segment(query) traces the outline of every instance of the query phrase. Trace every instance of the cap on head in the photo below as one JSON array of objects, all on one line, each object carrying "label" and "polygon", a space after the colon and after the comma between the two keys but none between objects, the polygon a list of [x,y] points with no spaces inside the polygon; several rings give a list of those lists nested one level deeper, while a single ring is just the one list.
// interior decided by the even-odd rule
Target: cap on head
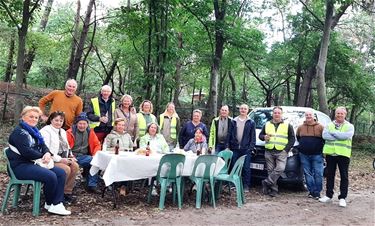
[{"label": "cap on head", "polygon": [[83,120],[87,122],[88,124],[89,122],[86,112],[83,112],[79,114],[80,115],[76,117],[75,122],[75,123],[79,123],[78,122]]}]

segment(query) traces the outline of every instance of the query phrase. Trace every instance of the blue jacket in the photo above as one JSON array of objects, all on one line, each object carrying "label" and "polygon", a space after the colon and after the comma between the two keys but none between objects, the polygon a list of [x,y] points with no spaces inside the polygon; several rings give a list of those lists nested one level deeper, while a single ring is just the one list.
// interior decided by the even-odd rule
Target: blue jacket
[{"label": "blue jacket", "polygon": [[193,121],[189,121],[184,124],[180,131],[178,141],[179,139],[179,145],[180,149],[183,149],[184,147],[192,137],[193,139],[195,135],[195,129],[198,127],[200,127],[203,131],[204,136],[205,134],[206,139],[208,138],[209,134],[208,130],[205,124],[201,122],[196,126],[191,122]]},{"label": "blue jacket", "polygon": [[232,151],[235,150],[244,150],[249,154],[252,152],[255,146],[256,142],[255,122],[251,119],[249,117],[245,123],[243,135],[240,145],[237,140],[237,124],[235,119],[232,120],[232,126],[230,138],[229,147]]},{"label": "blue jacket", "polygon": [[13,131],[10,135],[8,140],[9,144],[17,148],[21,155],[18,154],[8,149],[7,154],[10,164],[13,169],[21,164],[27,163],[34,164],[32,161],[43,157],[44,154],[49,151],[48,147],[44,144],[38,144],[38,140],[33,137],[24,129],[19,125],[13,130]]}]

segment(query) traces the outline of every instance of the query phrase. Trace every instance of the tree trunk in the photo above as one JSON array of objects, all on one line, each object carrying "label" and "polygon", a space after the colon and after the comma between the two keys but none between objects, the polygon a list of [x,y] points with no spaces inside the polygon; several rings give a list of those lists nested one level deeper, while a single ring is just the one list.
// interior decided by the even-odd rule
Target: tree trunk
[{"label": "tree trunk", "polygon": [[[173,97],[173,102],[176,106],[180,106],[180,103],[178,97],[179,97],[181,86],[180,88],[181,71],[182,63],[181,65],[181,60],[182,59],[178,58],[176,64],[176,69],[174,79],[175,83],[175,87]],[[178,42],[178,47],[181,51],[183,48],[183,42],[182,33],[180,32],[178,32],[178,38],[177,36]]]},{"label": "tree trunk", "polygon": [[84,46],[88,33],[90,25],[91,14],[95,3],[95,0],[90,0],[89,4],[88,4],[86,13],[80,38],[74,57],[73,63],[70,68],[69,66],[68,73],[68,78],[71,78],[76,79],[78,71],[80,66],[81,60],[81,58],[83,54]]},{"label": "tree trunk", "polygon": [[[31,68],[33,62],[35,58],[35,54],[36,48],[33,44],[29,51],[25,56],[24,66],[25,76],[24,80],[25,80]],[[44,11],[42,18],[40,22],[39,29],[40,32],[44,32],[45,29],[48,22],[49,16],[50,13],[52,8],[53,2],[55,0],[48,0],[47,4]],[[26,85],[26,80],[25,82]]]},{"label": "tree trunk", "polygon": [[325,70],[327,59],[331,27],[333,21],[332,17],[334,9],[334,0],[326,0],[326,17],[324,27],[323,35],[321,43],[319,58],[318,63],[316,67],[316,76],[317,90],[319,103],[319,107],[320,111],[325,112],[323,113],[329,114],[329,110],[328,108],[326,91],[325,74]]},{"label": "tree trunk", "polygon": [[15,39],[14,32],[12,32],[10,39],[9,49],[8,56],[7,64],[6,69],[5,75],[3,81],[6,82],[11,82],[13,74],[13,59],[15,48]]},{"label": "tree trunk", "polygon": [[224,44],[225,40],[223,32],[223,26],[226,10],[226,4],[227,4],[226,0],[221,0],[221,7],[219,4],[219,0],[214,0],[215,22],[215,52],[213,58],[213,62],[211,67],[210,84],[209,98],[208,99],[206,116],[209,120],[217,115],[217,101],[218,81],[220,66],[224,48]]},{"label": "tree trunk", "polygon": [[80,0],[77,0],[77,6],[76,13],[74,21],[74,25],[72,38],[71,51],[68,68],[67,75],[67,79],[69,79],[69,75],[68,73],[70,68],[72,68],[77,47],[78,38],[79,34],[80,14],[81,4]]},{"label": "tree trunk", "polygon": [[232,113],[232,116],[234,116],[236,112],[236,85],[234,75],[233,77],[232,72],[231,69],[228,73],[229,78],[231,82],[232,91],[231,94]]},{"label": "tree trunk", "polygon": [[[29,10],[30,6],[30,0],[24,0],[23,7],[22,17],[22,21],[21,26],[18,31],[18,53],[17,58],[16,81],[16,91],[14,119],[15,123],[19,118],[20,114],[23,108],[24,97],[23,95],[24,67],[25,51],[26,39],[29,23],[31,16],[31,14]],[[34,3],[38,5],[38,2]]]}]

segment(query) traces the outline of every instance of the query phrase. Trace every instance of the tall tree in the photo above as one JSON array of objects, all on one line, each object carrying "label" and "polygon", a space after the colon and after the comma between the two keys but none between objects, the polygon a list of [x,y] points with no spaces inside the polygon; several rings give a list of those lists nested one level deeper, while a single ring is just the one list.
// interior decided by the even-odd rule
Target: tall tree
[{"label": "tall tree", "polygon": [[[15,109],[14,120],[17,121],[21,112],[23,107],[24,97],[23,83],[25,75],[24,72],[24,64],[26,47],[26,41],[28,30],[29,24],[34,10],[38,8],[40,4],[39,0],[31,1],[33,0],[24,0],[22,6],[22,13],[21,24],[18,23],[18,18],[15,18],[9,7],[4,0],[0,0],[1,5],[14,24],[17,28],[18,32],[18,49],[17,58],[16,81],[16,88]],[[14,2],[10,4],[16,4],[20,2]]]}]

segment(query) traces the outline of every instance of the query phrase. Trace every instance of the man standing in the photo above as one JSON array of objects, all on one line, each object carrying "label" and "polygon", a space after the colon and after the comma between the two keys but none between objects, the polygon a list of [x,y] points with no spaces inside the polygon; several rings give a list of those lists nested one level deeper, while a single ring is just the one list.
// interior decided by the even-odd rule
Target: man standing
[{"label": "man standing", "polygon": [[216,154],[223,150],[227,148],[229,143],[229,135],[231,132],[231,128],[232,119],[229,115],[229,109],[228,105],[223,105],[220,110],[220,116],[213,119],[211,125],[210,129],[209,144],[209,149],[213,149]]},{"label": "man standing", "polygon": [[251,153],[255,146],[256,141],[255,122],[248,117],[249,106],[243,103],[240,107],[240,115],[236,117],[232,120],[232,127],[230,137],[230,143],[229,148],[233,151],[233,155],[230,168],[234,168],[233,167],[238,158],[244,155],[246,155],[242,173],[243,179],[244,191],[249,192],[251,178],[250,165],[251,157]]},{"label": "man standing", "polygon": [[75,156],[80,167],[84,168],[84,173],[83,173],[86,178],[87,185],[86,189],[90,192],[95,193],[98,180],[98,174],[93,175],[95,176],[90,175],[89,170],[91,166],[90,163],[92,159],[96,152],[101,150],[101,145],[94,131],[88,127],[89,123],[86,113],[82,112],[76,119],[75,123],[67,132],[67,136],[68,142],[74,156]]},{"label": "man standing", "polygon": [[331,122],[324,128],[323,133],[323,139],[325,139],[325,144],[323,149],[323,153],[326,157],[326,195],[318,200],[321,202],[326,203],[331,201],[334,193],[333,190],[334,186],[335,178],[336,167],[338,166],[340,174],[340,195],[338,196],[339,202],[339,207],[346,207],[346,199],[348,191],[348,172],[351,154],[352,140],[354,133],[354,126],[345,119],[347,112],[345,107],[338,107],[335,111],[335,120]]},{"label": "man standing", "polygon": [[103,85],[99,97],[92,98],[87,111],[87,115],[90,122],[89,126],[94,129],[94,131],[98,138],[101,143],[103,144],[105,138],[111,131],[113,127],[115,106],[115,101],[112,97],[112,88],[107,85]]},{"label": "man standing", "polygon": [[51,92],[47,95],[43,97],[39,100],[39,107],[43,112],[41,119],[46,122],[49,114],[45,110],[47,103],[51,102],[50,108],[50,112],[61,111],[65,113],[65,125],[64,129],[69,129],[72,125],[76,116],[77,116],[81,113],[83,108],[83,104],[82,99],[75,94],[77,87],[77,83],[74,79],[70,79],[66,81],[65,90],[55,90]]},{"label": "man standing", "polygon": [[295,142],[295,136],[293,128],[289,123],[283,121],[282,116],[282,109],[279,105],[273,108],[272,120],[268,121],[262,129],[259,135],[259,139],[265,141],[265,156],[268,174],[268,177],[262,181],[262,189],[263,193],[274,197],[278,195],[278,187],[277,182],[282,173],[284,172],[287,160],[288,154]]},{"label": "man standing", "polygon": [[323,157],[322,153],[324,144],[324,141],[322,137],[323,127],[322,125],[314,120],[313,110],[307,110],[305,113],[305,120],[303,124],[299,126],[296,132],[296,136],[299,143],[299,147],[298,145],[300,159],[303,167],[307,186],[309,193],[308,197],[316,199],[320,199],[320,193],[322,189],[323,177]]}]

